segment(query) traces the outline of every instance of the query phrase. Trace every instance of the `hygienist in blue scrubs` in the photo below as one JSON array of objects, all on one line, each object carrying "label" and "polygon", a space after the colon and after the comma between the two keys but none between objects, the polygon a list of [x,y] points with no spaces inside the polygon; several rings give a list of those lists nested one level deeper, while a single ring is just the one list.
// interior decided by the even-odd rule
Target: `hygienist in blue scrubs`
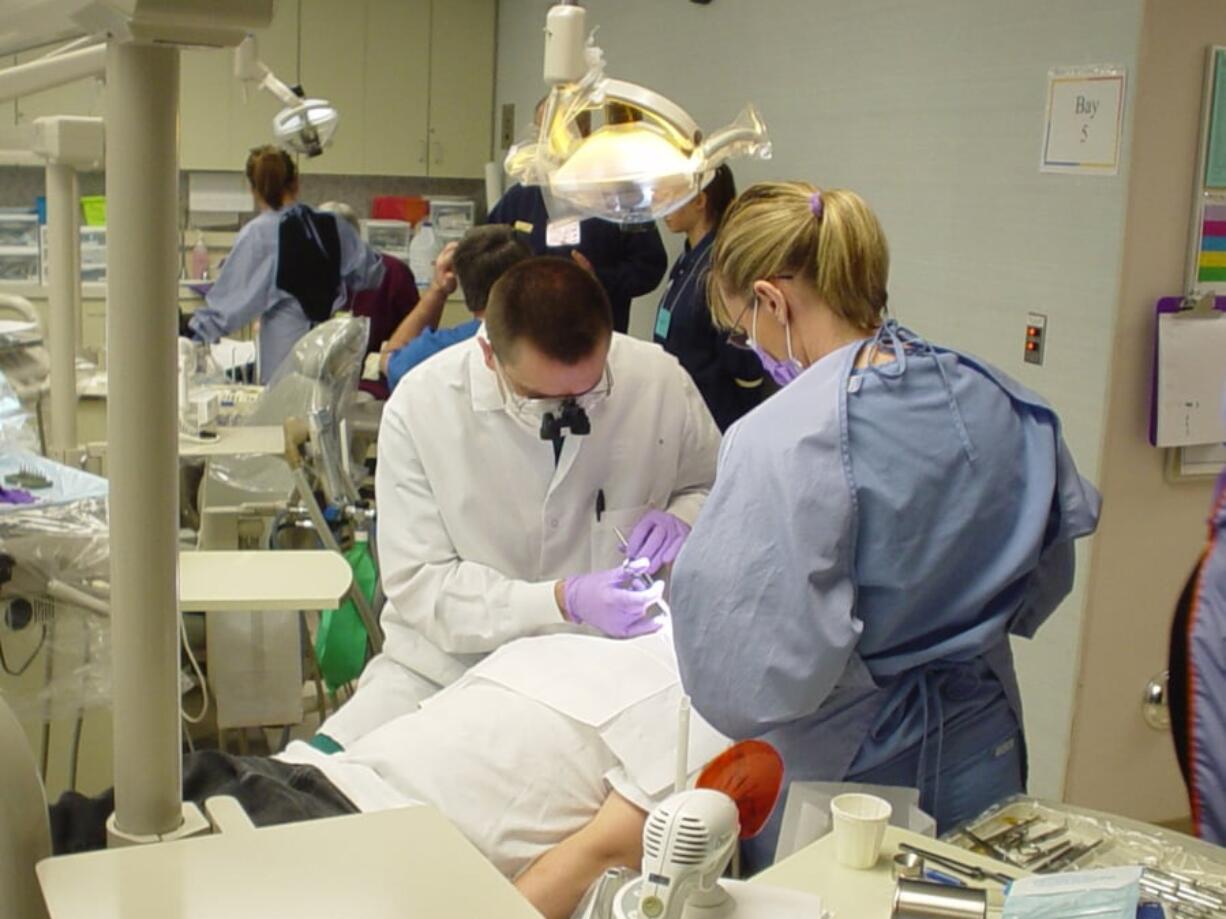
[{"label": "hygienist in blue scrubs", "polygon": [[[735,738],[759,736],[779,748],[789,780],[846,781],[918,787],[923,806],[945,830],[1026,786],[1021,704],[1009,636],[1031,637],[1073,587],[1074,540],[1095,530],[1099,495],[1077,472],[1055,413],[1040,397],[977,358],[931,344],[886,316],[887,246],[877,218],[857,194],[798,183],[753,185],[730,207],[713,246],[710,289],[714,318],[758,354],[781,390],[725,434],[713,491],[676,563],[671,582],[673,621],[682,678],[696,708],[714,727]],[[751,869],[770,863],[778,833],[779,813],[746,853]]]},{"label": "hygienist in blue scrubs", "polygon": [[246,174],[260,213],[243,227],[212,288],[207,292],[205,305],[195,310],[180,333],[210,343],[259,319],[259,380],[266,384],[299,339],[315,325],[326,320],[345,303],[350,292],[378,287],[384,273],[381,256],[362,241],[347,222],[297,203],[298,177],[294,162],[285,151],[270,145],[252,150],[246,164]]},{"label": "hygienist in blue scrubs", "polygon": [[716,327],[712,320],[706,298],[707,274],[716,230],[723,215],[736,196],[735,180],[727,164],[718,167],[703,191],[685,205],[663,218],[668,230],[686,235],[685,249],[670,271],[669,283],[657,311],[654,340],[677,358],[693,379],[721,431],[725,431],[730,425],[762,401],[773,388],[765,385],[761,363],[753,352],[730,344],[727,331]]}]

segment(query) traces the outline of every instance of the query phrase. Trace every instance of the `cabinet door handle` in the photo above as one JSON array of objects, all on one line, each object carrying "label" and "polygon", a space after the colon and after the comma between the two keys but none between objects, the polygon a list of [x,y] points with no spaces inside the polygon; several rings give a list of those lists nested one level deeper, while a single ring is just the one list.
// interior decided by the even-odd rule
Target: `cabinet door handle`
[{"label": "cabinet door handle", "polygon": [[442,162],[442,146],[440,142],[434,141],[432,145],[433,147],[433,163],[439,166]]},{"label": "cabinet door handle", "polygon": [[1169,671],[1164,671],[1154,676],[1147,684],[1142,702],[1143,716],[1148,726],[1157,731],[1165,731],[1170,729],[1171,721],[1171,715],[1169,705]]}]

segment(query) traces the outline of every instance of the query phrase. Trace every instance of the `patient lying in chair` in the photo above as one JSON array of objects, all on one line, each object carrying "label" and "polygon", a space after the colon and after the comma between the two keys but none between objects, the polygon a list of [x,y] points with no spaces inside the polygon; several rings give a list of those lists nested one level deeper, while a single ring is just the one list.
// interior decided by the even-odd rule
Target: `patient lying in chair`
[{"label": "patient lying in chair", "polygon": [[[675,761],[677,710],[682,693],[668,628],[626,642],[588,635],[560,634],[521,639],[503,647],[415,711],[384,725],[344,751],[328,755],[300,742],[271,759],[232,756],[208,750],[184,758],[184,799],[200,802],[219,794],[237,797],[257,826],[425,803],[439,809],[548,917],[568,917],[588,887],[608,866],[638,866],[645,814],[671,792]],[[56,853],[105,846],[105,822],[114,807],[111,794],[92,800],[68,793],[50,809]],[[696,770],[728,744],[695,714],[691,725],[690,770]]]}]

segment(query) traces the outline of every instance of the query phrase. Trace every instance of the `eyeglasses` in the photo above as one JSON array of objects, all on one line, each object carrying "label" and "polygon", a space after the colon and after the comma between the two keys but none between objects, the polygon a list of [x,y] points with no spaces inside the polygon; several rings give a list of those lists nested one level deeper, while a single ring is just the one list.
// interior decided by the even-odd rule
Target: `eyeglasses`
[{"label": "eyeglasses", "polygon": [[572,403],[585,411],[590,411],[610,396],[613,386],[613,375],[610,365],[606,362],[600,380],[590,389],[583,393],[562,397],[526,397],[517,393],[500,362],[498,362],[498,380],[507,409],[512,413],[526,420],[538,421],[548,413],[559,413],[564,403]]},{"label": "eyeglasses", "polygon": [[752,302],[745,305],[728,333],[727,339],[729,344],[736,348],[744,350],[752,350],[752,339],[750,333],[743,328],[741,324],[746,312],[752,307],[756,308],[756,296]]},{"label": "eyeglasses", "polygon": [[[754,294],[751,301],[744,306],[727,335],[727,342],[734,347],[743,350],[754,350],[754,335],[755,329],[747,330],[742,325],[746,313],[753,309],[752,324],[756,326],[757,305],[758,297]],[[769,276],[766,280],[774,281],[779,280],[792,280],[796,275],[789,273]]]}]

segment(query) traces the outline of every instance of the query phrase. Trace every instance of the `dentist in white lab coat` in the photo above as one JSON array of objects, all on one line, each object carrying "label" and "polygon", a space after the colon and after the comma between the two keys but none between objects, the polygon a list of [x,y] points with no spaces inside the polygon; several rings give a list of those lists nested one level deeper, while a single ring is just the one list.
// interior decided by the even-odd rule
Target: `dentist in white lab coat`
[{"label": "dentist in white lab coat", "polygon": [[[387,602],[381,617],[387,640],[383,653],[368,665],[354,698],[322,726],[316,745],[334,752],[417,705],[501,645],[515,638],[561,630],[592,629],[618,639],[644,633],[660,626],[652,614],[663,584],[647,580],[675,558],[713,483],[720,434],[698,391],[676,359],[651,344],[613,333],[609,300],[595,278],[571,261],[535,257],[510,268],[492,288],[484,325],[474,338],[434,356],[409,374],[386,405],[380,437],[376,487],[379,515],[379,560]],[[647,560],[628,571],[627,558]]]}]

